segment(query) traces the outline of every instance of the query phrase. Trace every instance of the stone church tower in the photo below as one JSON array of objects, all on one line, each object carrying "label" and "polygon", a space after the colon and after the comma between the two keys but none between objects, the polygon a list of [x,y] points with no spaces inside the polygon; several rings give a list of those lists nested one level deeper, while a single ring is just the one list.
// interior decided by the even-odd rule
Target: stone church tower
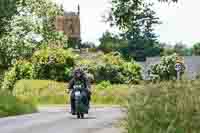
[{"label": "stone church tower", "polygon": [[80,40],[81,39],[80,22],[80,7],[78,4],[78,11],[76,12],[64,12],[64,16],[57,16],[56,19],[56,30],[59,31],[63,31],[66,35],[68,37],[76,40]]}]

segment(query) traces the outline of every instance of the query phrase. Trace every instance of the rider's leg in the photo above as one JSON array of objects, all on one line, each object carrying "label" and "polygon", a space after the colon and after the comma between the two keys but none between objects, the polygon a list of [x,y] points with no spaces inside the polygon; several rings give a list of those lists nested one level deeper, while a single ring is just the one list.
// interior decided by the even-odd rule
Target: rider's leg
[{"label": "rider's leg", "polygon": [[71,112],[74,116],[75,114],[75,101],[74,96],[75,95],[71,94],[71,99],[70,97],[71,101],[70,99],[71,103]]},{"label": "rider's leg", "polygon": [[88,90],[87,94],[88,102],[88,107],[90,107],[91,94]]}]

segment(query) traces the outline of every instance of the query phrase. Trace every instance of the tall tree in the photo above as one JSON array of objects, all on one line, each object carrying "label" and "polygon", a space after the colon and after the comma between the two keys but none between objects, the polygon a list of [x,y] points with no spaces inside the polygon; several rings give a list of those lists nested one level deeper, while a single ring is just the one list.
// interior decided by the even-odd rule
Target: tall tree
[{"label": "tall tree", "polygon": [[22,2],[24,0],[0,0],[0,37],[6,32],[6,28],[5,30],[6,25],[10,24],[9,23],[9,21],[13,15],[14,15],[18,12],[17,9],[18,4]]},{"label": "tall tree", "polygon": [[128,47],[127,42],[128,41],[124,39],[119,37],[118,35],[115,35],[111,33],[108,31],[106,31],[100,39],[99,38],[100,44],[98,48],[103,51],[106,52],[118,51],[123,53],[126,54],[123,51]]},{"label": "tall tree", "polygon": [[180,0],[159,0],[157,1],[164,2],[178,2]]},{"label": "tall tree", "polygon": [[18,13],[12,16],[10,21],[9,19],[9,24],[5,26],[5,31],[8,33],[3,35],[0,39],[0,65],[1,65],[5,68],[7,68],[14,63],[14,61],[20,58],[26,58],[31,56],[34,51],[35,50],[42,44],[56,43],[60,41],[64,42],[66,39],[62,33],[55,32],[54,24],[56,15],[62,14],[62,12],[52,1],[48,0],[26,0],[26,1],[18,3],[17,8]]},{"label": "tall tree", "polygon": [[187,45],[182,43],[183,42],[179,42],[175,44],[174,47],[174,52],[182,56],[191,56],[192,54],[192,49],[187,47]]},{"label": "tall tree", "polygon": [[193,49],[192,47],[193,53],[194,55],[198,55],[199,57],[200,53],[200,42],[195,44],[194,43]]},{"label": "tall tree", "polygon": [[157,24],[159,24],[159,19],[156,15],[155,11],[152,10],[152,6],[153,4],[148,2],[145,0],[125,0],[127,1],[121,0],[112,0],[112,7],[109,19],[112,25],[116,25],[117,26],[122,30],[124,34],[123,35],[128,41],[128,45],[129,45],[127,53],[132,57],[133,57],[137,60],[144,60],[148,56],[153,56],[160,55],[161,49],[158,42],[157,41],[157,37],[154,32],[153,26]]}]

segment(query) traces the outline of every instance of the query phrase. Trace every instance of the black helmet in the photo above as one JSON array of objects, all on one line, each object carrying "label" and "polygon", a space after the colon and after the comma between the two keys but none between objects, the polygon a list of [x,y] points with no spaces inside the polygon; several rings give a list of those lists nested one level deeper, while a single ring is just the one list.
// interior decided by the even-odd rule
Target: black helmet
[{"label": "black helmet", "polygon": [[76,68],[78,69],[75,69],[74,73],[74,77],[77,78],[83,77],[84,73],[82,69],[80,68]]}]

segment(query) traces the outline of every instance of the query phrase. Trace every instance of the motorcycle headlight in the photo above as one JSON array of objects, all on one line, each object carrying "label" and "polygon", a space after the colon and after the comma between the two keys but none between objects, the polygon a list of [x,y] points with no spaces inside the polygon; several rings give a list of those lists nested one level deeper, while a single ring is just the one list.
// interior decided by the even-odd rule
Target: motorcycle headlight
[{"label": "motorcycle headlight", "polygon": [[75,96],[80,96],[81,95],[80,91],[76,91],[75,94]]}]

